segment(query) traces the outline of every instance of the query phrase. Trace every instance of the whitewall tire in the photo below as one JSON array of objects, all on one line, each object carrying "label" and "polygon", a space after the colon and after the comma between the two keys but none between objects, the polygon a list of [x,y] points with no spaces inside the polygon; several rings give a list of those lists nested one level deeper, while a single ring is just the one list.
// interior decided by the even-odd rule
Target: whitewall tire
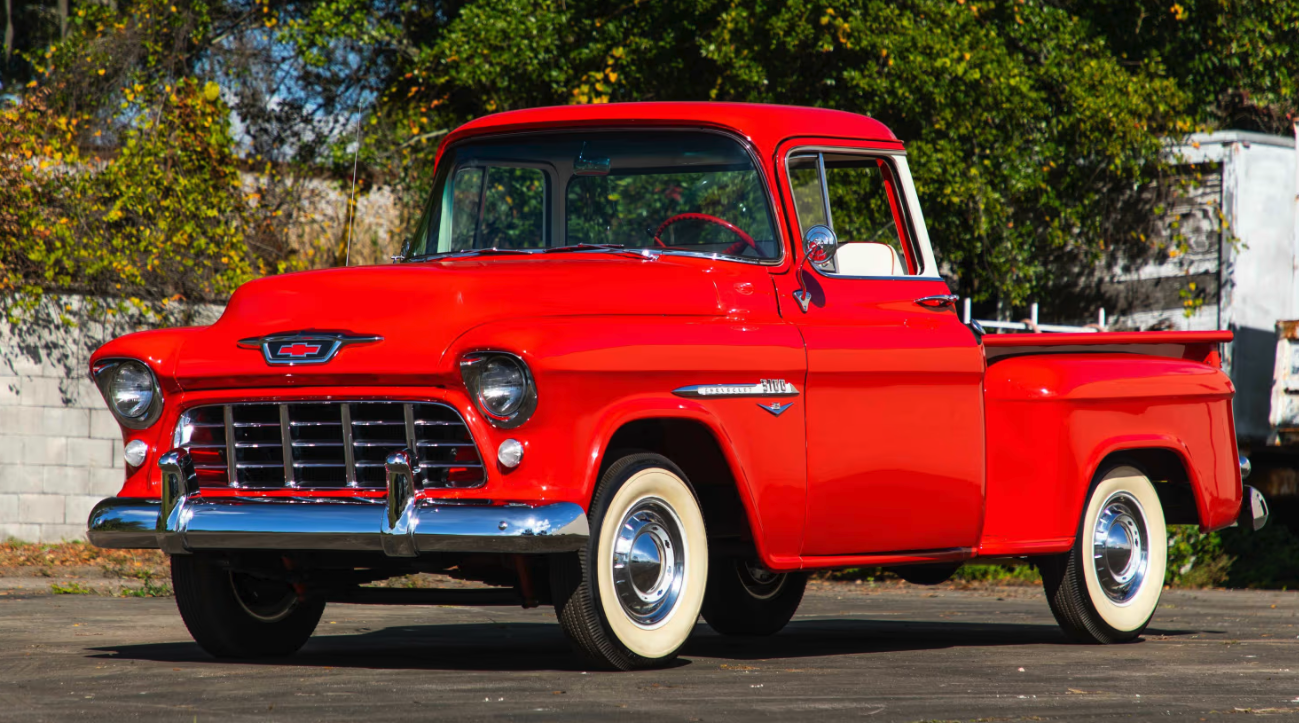
[{"label": "whitewall tire", "polygon": [[1039,561],[1047,596],[1056,619],[1069,636],[1082,642],[1113,643],[1135,640],[1146,627],[1158,606],[1165,578],[1167,559],[1167,534],[1163,512],[1156,490],[1147,476],[1135,467],[1123,464],[1103,468],[1093,483],[1071,552]]},{"label": "whitewall tire", "polygon": [[703,601],[708,575],[708,553],[705,523],[695,493],[678,467],[660,455],[641,453],[624,456],[608,467],[595,491],[589,514],[592,535],[586,549],[575,555],[558,556],[552,563],[552,593],[560,623],[579,654],[598,666],[624,670],[659,666],[671,661],[693,632]]}]

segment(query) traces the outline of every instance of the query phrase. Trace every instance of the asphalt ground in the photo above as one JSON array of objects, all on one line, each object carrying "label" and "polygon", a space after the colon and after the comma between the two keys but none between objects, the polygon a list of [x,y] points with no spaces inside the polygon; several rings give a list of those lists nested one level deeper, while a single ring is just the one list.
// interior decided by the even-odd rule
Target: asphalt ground
[{"label": "asphalt ground", "polygon": [[51,595],[37,587],[12,584],[0,599],[0,720],[96,721],[129,719],[157,721],[622,720],[668,721],[917,720],[1233,720],[1270,715],[1299,721],[1299,595],[1293,592],[1167,591],[1148,633],[1137,643],[1105,647],[1068,644],[1058,630],[1038,588],[964,590],[826,583],[811,589],[796,619],[779,635],[764,639],[723,639],[702,624],[675,665],[665,670],[628,673],[587,672],[571,656],[550,609],[330,606],[313,640],[293,658],[251,662],[215,661],[192,643],[170,598],[133,599],[98,595]]}]

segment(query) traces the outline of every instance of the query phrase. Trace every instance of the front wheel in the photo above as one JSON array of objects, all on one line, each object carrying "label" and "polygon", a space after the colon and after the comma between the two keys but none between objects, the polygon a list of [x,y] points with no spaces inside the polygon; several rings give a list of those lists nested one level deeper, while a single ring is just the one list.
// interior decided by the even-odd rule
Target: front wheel
[{"label": "front wheel", "polygon": [[1082,518],[1072,551],[1039,560],[1045,590],[1054,616],[1067,635],[1080,642],[1110,644],[1130,641],[1138,637],[1147,626],[1157,607],[1165,580],[1167,549],[1165,520],[1157,493],[1149,479],[1137,468],[1120,464],[1098,474]]},{"label": "front wheel", "polygon": [[323,613],[325,603],[320,600],[301,601],[295,591],[285,582],[230,570],[206,555],[172,555],[171,566],[174,593],[182,619],[196,641],[204,650],[218,658],[252,658],[290,655],[302,647],[314,631]]},{"label": "front wheel", "polygon": [[708,551],[703,517],[696,496],[681,470],[661,455],[641,453],[624,456],[608,468],[597,487],[589,513],[592,535],[586,547],[577,553],[557,557],[551,566],[551,584],[557,616],[577,653],[598,667],[625,670],[658,667],[672,660],[691,634],[699,615],[708,574]]},{"label": "front wheel", "polygon": [[779,573],[767,569],[755,560],[715,559],[710,566],[707,592],[702,610],[705,621],[717,632],[723,635],[744,636],[765,636],[775,634],[786,626],[797,610],[805,591],[808,574],[799,572]]}]

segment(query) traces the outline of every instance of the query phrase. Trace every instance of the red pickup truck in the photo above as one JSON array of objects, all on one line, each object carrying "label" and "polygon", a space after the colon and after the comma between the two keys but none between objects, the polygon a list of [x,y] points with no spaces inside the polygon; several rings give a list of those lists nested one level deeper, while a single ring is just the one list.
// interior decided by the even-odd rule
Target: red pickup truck
[{"label": "red pickup truck", "polygon": [[[1155,611],[1166,572],[1166,524],[1262,525],[1267,506],[1243,480],[1232,418],[1233,385],[1219,367],[1225,332],[987,336],[962,320],[939,272],[901,142],[879,121],[833,110],[735,104],[649,103],[536,109],[492,115],[456,129],[440,147],[422,220],[392,265],[324,270],[261,279],[241,286],[213,326],[137,333],[109,342],[94,354],[90,369],[123,431],[127,463],[125,487],[91,514],[88,537],[100,547],[160,548],[169,554],[179,611],[200,646],[216,656],[284,655],[306,643],[328,602],[553,606],[575,650],[595,665],[624,670],[672,660],[702,617],[722,635],[767,635],[784,627],[801,600],[809,570],[880,565],[917,584],[938,584],[969,560],[1020,558],[1039,566],[1056,620],[1073,639],[1110,644],[1138,637]],[[488,585],[439,590],[368,585],[415,572],[440,573]]]}]

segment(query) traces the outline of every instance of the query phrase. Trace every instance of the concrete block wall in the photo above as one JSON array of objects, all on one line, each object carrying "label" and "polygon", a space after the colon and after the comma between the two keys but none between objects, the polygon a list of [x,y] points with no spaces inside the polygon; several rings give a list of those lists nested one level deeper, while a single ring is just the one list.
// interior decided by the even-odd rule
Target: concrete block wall
[{"label": "concrete block wall", "polygon": [[69,380],[64,370],[57,365],[37,362],[12,365],[0,379],[0,537],[42,542],[84,537],[86,520],[93,504],[119,490],[124,477],[120,431],[95,387],[89,380]]},{"label": "concrete block wall", "polygon": [[[0,315],[0,539],[45,542],[84,538],[88,516],[95,503],[120,491],[125,473],[120,429],[85,370],[89,351],[107,339],[152,324],[138,323],[106,329],[87,326],[83,331],[71,334],[66,326],[56,327],[56,318],[12,327]],[[198,314],[187,315],[186,321],[209,323],[219,315],[220,307],[201,307]]]}]

